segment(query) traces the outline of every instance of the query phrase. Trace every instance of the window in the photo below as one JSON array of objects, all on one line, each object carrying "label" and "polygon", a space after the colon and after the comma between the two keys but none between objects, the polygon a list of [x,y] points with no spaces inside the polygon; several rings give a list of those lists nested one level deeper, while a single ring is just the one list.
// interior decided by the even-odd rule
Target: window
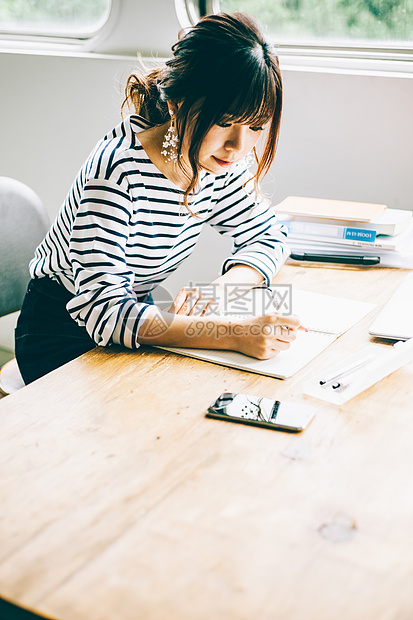
[{"label": "window", "polygon": [[194,6],[196,5],[199,17],[209,12],[227,12],[244,11],[257,17],[270,37],[280,48],[280,53],[296,52],[316,54],[343,55],[344,49],[346,55],[363,57],[397,58],[403,60],[413,60],[413,0],[199,0],[185,0],[188,8],[188,15],[193,23]]},{"label": "window", "polygon": [[37,35],[60,36],[64,37],[85,38],[90,36],[100,29],[109,17],[111,6],[111,0],[0,0],[0,32],[4,34]]},{"label": "window", "polygon": [[256,15],[267,28],[270,35],[280,44],[299,44],[344,45],[392,47],[405,47],[413,50],[413,0],[277,0],[270,2],[266,0],[220,0],[220,9],[227,12],[242,10]]}]

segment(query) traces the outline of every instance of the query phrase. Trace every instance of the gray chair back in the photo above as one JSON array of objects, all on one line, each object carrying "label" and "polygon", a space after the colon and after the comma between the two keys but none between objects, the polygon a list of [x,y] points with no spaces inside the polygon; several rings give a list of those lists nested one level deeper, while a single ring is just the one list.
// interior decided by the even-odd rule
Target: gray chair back
[{"label": "gray chair back", "polygon": [[34,255],[34,251],[44,237],[49,228],[49,220],[46,210],[36,193],[27,186],[16,180],[6,177],[0,177],[0,317],[20,309],[30,277],[28,267],[30,261]]}]

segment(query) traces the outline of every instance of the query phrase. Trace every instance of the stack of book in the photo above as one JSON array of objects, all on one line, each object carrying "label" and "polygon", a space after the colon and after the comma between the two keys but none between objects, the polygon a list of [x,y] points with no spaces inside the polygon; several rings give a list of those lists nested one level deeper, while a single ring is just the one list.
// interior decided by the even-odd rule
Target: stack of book
[{"label": "stack of book", "polygon": [[279,221],[288,229],[288,242],[291,252],[290,260],[310,261],[406,268],[413,268],[413,220],[412,211],[388,208],[384,205],[290,196],[275,207]]}]

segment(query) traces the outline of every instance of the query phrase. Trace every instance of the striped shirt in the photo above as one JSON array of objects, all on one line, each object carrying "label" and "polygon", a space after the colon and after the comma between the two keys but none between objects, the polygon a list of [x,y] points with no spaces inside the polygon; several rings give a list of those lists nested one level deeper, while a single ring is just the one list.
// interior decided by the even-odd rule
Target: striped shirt
[{"label": "striped shirt", "polygon": [[138,348],[137,333],[152,306],[141,301],[191,254],[203,225],[207,222],[223,234],[233,238],[233,254],[223,263],[223,273],[235,264],[249,265],[261,272],[268,284],[287,256],[284,236],[271,209],[255,196],[249,174],[243,163],[234,164],[225,174],[215,176],[202,170],[198,190],[190,201],[191,215],[183,205],[183,192],[164,176],[148,157],[138,139],[137,133],[152,126],[140,116],[134,115],[128,117],[99,142],[79,172],[57,217],[30,264],[31,277],[49,277],[58,281],[75,296],[66,306],[72,318],[83,327],[98,345],[117,343],[130,348]]}]

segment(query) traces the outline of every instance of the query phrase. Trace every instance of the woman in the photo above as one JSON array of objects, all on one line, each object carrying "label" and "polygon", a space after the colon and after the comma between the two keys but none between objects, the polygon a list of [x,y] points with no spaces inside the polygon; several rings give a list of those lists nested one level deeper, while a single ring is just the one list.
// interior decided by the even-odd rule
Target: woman
[{"label": "woman", "polygon": [[[145,76],[132,75],[127,82],[125,104],[133,105],[136,110],[99,142],[81,169],[49,233],[37,249],[30,266],[31,279],[16,330],[16,356],[24,381],[28,383],[97,345],[117,343],[133,349],[141,343],[202,348],[232,349],[264,360],[288,348],[300,324],[296,317],[281,317],[275,313],[229,323],[211,312],[236,290],[269,283],[287,255],[285,237],[268,205],[259,197],[258,183],[273,161],[279,131],[282,102],[282,86],[277,57],[252,18],[240,13],[205,17],[172,47],[173,56],[165,65]],[[150,292],[188,258],[205,222],[234,239],[234,251],[222,266],[222,273],[207,289],[181,289],[168,313],[153,305]],[[252,152],[256,161],[256,174],[249,173],[246,159]],[[261,155],[254,149],[261,136]],[[197,314],[197,329],[194,335],[193,316]]]}]

